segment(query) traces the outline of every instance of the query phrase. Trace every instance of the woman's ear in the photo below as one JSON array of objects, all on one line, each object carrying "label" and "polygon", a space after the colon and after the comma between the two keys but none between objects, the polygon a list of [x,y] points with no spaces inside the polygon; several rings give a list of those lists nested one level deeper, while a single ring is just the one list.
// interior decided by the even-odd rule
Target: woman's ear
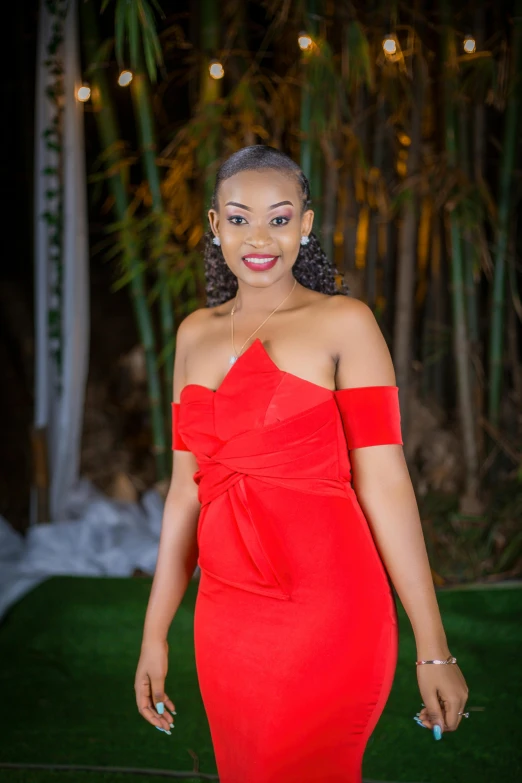
[{"label": "woman's ear", "polygon": [[210,209],[208,213],[209,223],[210,221],[210,227],[214,235],[218,235],[219,231],[219,215],[215,209]]},{"label": "woman's ear", "polygon": [[305,211],[302,217],[301,226],[301,231],[302,235],[308,236],[312,229],[314,217],[314,212],[310,209]]}]

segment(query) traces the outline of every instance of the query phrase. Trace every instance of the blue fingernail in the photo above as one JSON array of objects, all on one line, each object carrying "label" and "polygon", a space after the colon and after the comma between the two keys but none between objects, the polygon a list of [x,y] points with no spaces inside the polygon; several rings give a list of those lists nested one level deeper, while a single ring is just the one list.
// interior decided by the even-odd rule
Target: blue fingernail
[{"label": "blue fingernail", "polygon": [[442,737],[442,732],[441,728],[437,723],[433,728],[433,735],[435,740],[440,740]]},{"label": "blue fingernail", "polygon": [[417,724],[418,725],[424,728],[427,728],[417,716],[416,716],[413,718]]},{"label": "blue fingernail", "polygon": [[157,711],[160,715],[163,714],[164,710],[164,704],[163,702],[159,702],[155,704]]},{"label": "blue fingernail", "polygon": [[155,727],[155,728],[163,732],[165,730],[162,727],[156,726]]},{"label": "blue fingernail", "polygon": [[170,723],[170,727],[173,728],[175,727],[175,724],[174,723]]}]

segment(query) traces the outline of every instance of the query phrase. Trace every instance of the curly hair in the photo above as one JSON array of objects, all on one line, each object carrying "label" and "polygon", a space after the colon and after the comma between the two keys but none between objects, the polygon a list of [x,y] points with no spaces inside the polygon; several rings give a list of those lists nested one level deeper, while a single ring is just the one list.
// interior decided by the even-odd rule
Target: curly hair
[{"label": "curly hair", "polygon": [[[225,160],[217,172],[215,186],[210,207],[217,210],[217,195],[222,182],[241,171],[269,169],[282,170],[289,172],[295,177],[300,187],[302,198],[302,212],[309,208],[311,203],[309,182],[300,167],[287,155],[272,147],[265,145],[251,145],[241,149]],[[310,240],[308,244],[300,247],[298,255],[292,270],[294,276],[300,284],[312,290],[331,295],[350,295],[350,290],[343,279],[339,286],[336,280],[342,277],[324,252],[316,235],[312,232],[309,236]],[[226,264],[221,248],[213,243],[213,233],[209,230],[205,233],[204,258],[207,301],[207,306],[212,307],[224,303],[235,296],[238,286],[237,278]]]}]

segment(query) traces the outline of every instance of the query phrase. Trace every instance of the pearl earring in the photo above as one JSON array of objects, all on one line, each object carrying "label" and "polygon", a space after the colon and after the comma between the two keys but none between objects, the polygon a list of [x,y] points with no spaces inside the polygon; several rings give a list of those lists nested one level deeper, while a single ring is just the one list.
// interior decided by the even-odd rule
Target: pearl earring
[{"label": "pearl earring", "polygon": [[303,246],[308,245],[310,241],[310,237],[306,235],[304,235],[301,237],[300,244]]},{"label": "pearl earring", "polygon": [[219,237],[218,236],[214,236],[212,241],[214,245],[219,246],[221,245],[221,242]]}]

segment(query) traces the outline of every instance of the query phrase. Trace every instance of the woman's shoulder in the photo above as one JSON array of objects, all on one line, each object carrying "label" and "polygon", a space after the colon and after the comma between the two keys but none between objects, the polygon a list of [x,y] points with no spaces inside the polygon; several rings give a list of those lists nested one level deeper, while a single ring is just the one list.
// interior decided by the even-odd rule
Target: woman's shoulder
[{"label": "woman's shoulder", "polygon": [[233,299],[216,306],[210,307],[201,307],[196,309],[184,317],[177,327],[177,339],[181,339],[184,342],[189,343],[197,339],[208,330],[209,326],[213,325],[218,320],[224,316],[230,314],[230,309]]},{"label": "woman's shoulder", "polygon": [[373,312],[369,306],[364,302],[350,295],[349,296],[341,294],[327,295],[322,294],[316,301],[317,313],[323,322],[336,333],[346,334],[347,330],[351,330],[355,328],[363,328],[372,323],[375,319]]},{"label": "woman's shoulder", "polygon": [[197,342],[201,334],[205,330],[205,326],[208,322],[208,308],[202,307],[191,312],[182,319],[177,328],[176,333],[176,341],[177,351],[183,352],[187,352],[194,343]]}]

